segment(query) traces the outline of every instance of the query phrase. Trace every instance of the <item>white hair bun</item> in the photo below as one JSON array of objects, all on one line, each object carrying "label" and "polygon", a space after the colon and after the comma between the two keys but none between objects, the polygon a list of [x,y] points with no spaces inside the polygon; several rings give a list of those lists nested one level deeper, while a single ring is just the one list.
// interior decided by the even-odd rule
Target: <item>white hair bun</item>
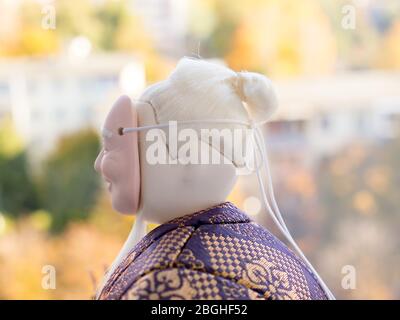
[{"label": "white hair bun", "polygon": [[172,120],[180,121],[198,119],[221,119],[225,118],[245,121],[250,119],[256,122],[266,122],[277,108],[277,100],[274,88],[270,80],[261,74],[250,72],[236,72],[221,64],[200,59],[182,58],[176,68],[167,79],[148,89],[140,99],[151,100],[159,122],[163,123]]},{"label": "white hair bun", "polygon": [[268,78],[260,74],[251,72],[237,72],[236,82],[237,92],[241,100],[245,103],[251,118],[253,120],[257,122],[264,122],[268,120],[272,114],[276,111],[278,104],[276,93],[272,83]]}]

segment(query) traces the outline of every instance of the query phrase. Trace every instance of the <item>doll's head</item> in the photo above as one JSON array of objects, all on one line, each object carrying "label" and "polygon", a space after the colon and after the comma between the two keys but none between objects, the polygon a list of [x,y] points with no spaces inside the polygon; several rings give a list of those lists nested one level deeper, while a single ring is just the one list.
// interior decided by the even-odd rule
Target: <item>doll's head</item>
[{"label": "doll's head", "polygon": [[[208,153],[210,160],[215,154],[223,160],[216,163],[193,163],[186,161],[187,153],[173,152],[170,131],[166,128],[151,129],[160,132],[158,143],[162,144],[169,160],[165,163],[155,163],[149,159],[151,149],[154,145],[154,139],[149,139],[149,130],[126,134],[120,136],[117,131],[122,127],[149,126],[177,121],[223,119],[246,121],[252,120],[259,122],[266,121],[276,108],[276,97],[270,81],[260,74],[245,72],[237,73],[223,66],[206,61],[183,58],[168,78],[149,87],[143,94],[138,101],[132,102],[126,97],[122,97],[114,104],[104,124],[104,147],[96,161],[95,167],[111,185],[110,190],[114,209],[124,213],[135,213],[139,211],[146,220],[159,223],[224,202],[234,186],[237,179],[237,168],[245,163],[245,157],[237,156],[233,150],[238,140],[208,140],[202,134],[202,129],[233,130],[244,127],[236,123],[205,123],[193,125],[178,125],[178,131],[190,128],[197,134],[191,139],[176,141],[178,150],[184,145],[201,154]],[[107,131],[110,136],[107,140]]]}]

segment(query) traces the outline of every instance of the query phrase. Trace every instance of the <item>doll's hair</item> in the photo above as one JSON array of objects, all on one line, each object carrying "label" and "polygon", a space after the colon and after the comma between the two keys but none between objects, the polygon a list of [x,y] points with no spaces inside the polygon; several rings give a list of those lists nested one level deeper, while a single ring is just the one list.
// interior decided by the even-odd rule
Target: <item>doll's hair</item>
[{"label": "doll's hair", "polygon": [[[277,100],[275,91],[270,80],[261,74],[249,72],[236,72],[220,64],[198,59],[184,58],[179,61],[176,68],[166,80],[151,86],[145,91],[140,100],[149,101],[154,110],[155,118],[158,123],[167,123],[172,120],[177,121],[211,119],[227,119],[243,121],[265,122],[277,108]],[[239,167],[245,166],[245,153],[241,156],[234,153],[238,140],[224,142],[201,139],[208,143]],[[242,126],[235,124],[224,124],[223,127],[232,130]],[[218,125],[213,124],[201,127],[211,128],[218,127]],[[246,137],[243,135],[241,143],[244,145]]]},{"label": "doll's hair", "polygon": [[142,99],[150,100],[155,109],[158,122],[163,123],[173,120],[216,119],[226,118],[245,121],[251,119],[257,122],[266,122],[277,107],[277,98],[271,81],[266,77],[257,73],[241,71],[236,72],[220,64],[199,59],[185,58],[179,61],[176,68],[167,79],[151,87],[143,94]]}]

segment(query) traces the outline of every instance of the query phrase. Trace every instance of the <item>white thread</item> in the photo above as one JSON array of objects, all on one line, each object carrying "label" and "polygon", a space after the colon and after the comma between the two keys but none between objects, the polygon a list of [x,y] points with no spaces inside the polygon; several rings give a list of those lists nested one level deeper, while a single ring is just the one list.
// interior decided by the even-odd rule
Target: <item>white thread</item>
[{"label": "white thread", "polygon": [[[249,126],[249,122],[231,119],[213,119],[209,120],[191,120],[175,122],[180,125],[195,124],[214,123],[218,123],[222,124],[226,123],[243,125],[248,126]],[[142,131],[146,130],[163,128],[171,126],[170,122],[168,123],[160,124],[144,126],[140,127],[126,128],[122,128],[122,131],[125,135],[125,133]]]},{"label": "white thread", "polygon": [[276,201],[273,190],[273,187],[267,155],[263,138],[258,128],[254,128],[257,137],[256,141],[256,145],[261,155],[264,159],[265,166],[268,183],[268,195],[270,196],[272,203],[272,207],[274,208],[275,212],[272,209],[267,197],[267,193],[265,191],[265,187],[262,181],[261,175],[259,170],[256,170],[256,173],[259,185],[262,192],[262,196],[267,209],[271,217],[281,232],[299,255],[303,259],[305,263],[311,270],[315,275],[322,288],[327,295],[329,299],[334,300],[336,299],[328,287],[319,275],[318,273],[306,257],[293,238],[284,221]]}]

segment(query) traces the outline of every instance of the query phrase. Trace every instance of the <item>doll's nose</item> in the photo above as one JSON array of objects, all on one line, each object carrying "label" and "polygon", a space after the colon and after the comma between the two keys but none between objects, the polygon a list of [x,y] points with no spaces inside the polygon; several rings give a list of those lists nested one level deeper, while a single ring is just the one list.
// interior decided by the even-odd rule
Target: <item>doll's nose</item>
[{"label": "doll's nose", "polygon": [[99,153],[94,163],[94,168],[96,172],[101,173],[101,160],[103,156],[103,148]]}]

